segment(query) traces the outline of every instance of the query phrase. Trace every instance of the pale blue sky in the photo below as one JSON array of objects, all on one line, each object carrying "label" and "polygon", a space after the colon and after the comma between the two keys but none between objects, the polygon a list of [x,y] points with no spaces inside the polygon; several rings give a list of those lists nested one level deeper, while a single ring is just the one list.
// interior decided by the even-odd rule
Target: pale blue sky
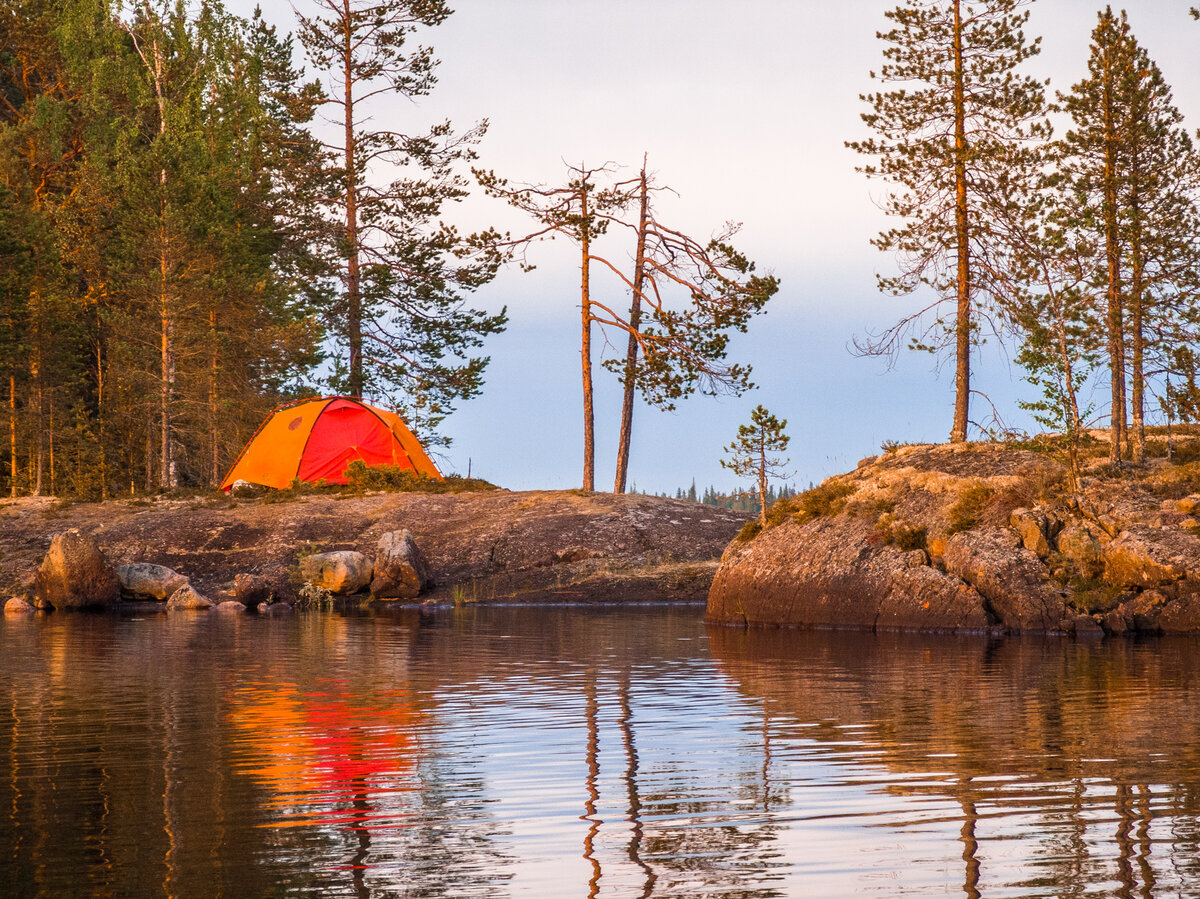
[{"label": "pale blue sky", "polygon": [[[680,228],[704,237],[730,219],[744,224],[737,246],[783,281],[781,293],[733,346],[733,357],[753,363],[759,389],[739,399],[693,397],[671,415],[637,407],[630,475],[639,487],[661,492],[692,483],[730,488],[734,480],[718,464],[723,448],[759,401],[789,422],[794,481],[802,486],[851,467],[886,440],[942,441],[949,431],[953,394],[952,368],[937,374],[933,359],[909,353],[892,372],[881,360],[856,358],[846,348],[853,335],[885,327],[916,302],[878,295],[874,272],[890,270],[893,262],[868,244],[884,222],[873,202],[881,189],[853,171],[857,159],[842,143],[862,134],[860,94],[873,88],[867,73],[880,64],[885,3],[874,0],[748,0],[739,4],[711,0],[458,0],[454,16],[427,36],[442,63],[436,93],[418,103],[386,101],[375,109],[378,122],[399,128],[449,117],[460,129],[487,117],[492,126],[479,151],[482,165],[516,181],[557,181],[565,160],[636,165],[646,151],[652,169],[680,195],[660,207]],[[455,442],[440,462],[445,471],[472,472],[514,489],[578,487],[582,440],[579,375],[578,275],[570,248],[561,243],[534,250],[535,272],[508,271],[477,296],[487,308],[509,307],[510,327],[486,346],[492,359],[483,396],[463,406],[443,427]],[[1200,25],[1187,17],[1187,0],[1137,0],[1126,6],[1134,32],[1163,70],[1192,129],[1200,124]],[[1028,32],[1043,35],[1044,51],[1028,68],[1064,91],[1085,73],[1088,38],[1102,4],[1080,0],[1038,0]],[[1009,424],[1025,424],[1015,400],[1033,393],[996,347],[984,347],[974,386],[990,395]],[[597,403],[597,487],[611,490],[620,409],[615,379],[600,370]],[[455,215],[461,226],[523,227],[505,207],[479,197]],[[295,19],[286,0],[263,3],[270,19],[289,31]],[[596,294],[620,303],[622,286],[597,274]],[[983,423],[990,414],[981,402],[972,408],[972,419]]]}]

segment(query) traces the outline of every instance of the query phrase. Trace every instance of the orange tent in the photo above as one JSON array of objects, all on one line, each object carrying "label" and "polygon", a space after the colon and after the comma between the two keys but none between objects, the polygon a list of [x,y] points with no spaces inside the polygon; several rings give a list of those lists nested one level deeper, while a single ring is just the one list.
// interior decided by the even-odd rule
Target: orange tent
[{"label": "orange tent", "polygon": [[277,407],[259,428],[235,461],[221,484],[221,490],[227,490],[238,480],[276,488],[286,488],[295,478],[307,482],[323,480],[331,484],[346,484],[344,472],[350,461],[361,460],[368,466],[395,465],[435,479],[442,477],[417,439],[397,415],[350,397],[327,397],[296,402]]}]

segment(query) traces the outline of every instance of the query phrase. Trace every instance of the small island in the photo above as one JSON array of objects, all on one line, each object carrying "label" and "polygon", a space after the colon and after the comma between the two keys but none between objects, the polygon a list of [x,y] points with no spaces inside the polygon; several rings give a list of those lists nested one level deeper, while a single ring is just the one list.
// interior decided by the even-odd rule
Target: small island
[{"label": "small island", "polygon": [[1150,439],[1157,451],[1141,466],[1111,466],[1102,431],[1088,437],[1094,459],[1085,459],[1077,490],[1072,490],[1069,468],[1043,442],[890,446],[881,455],[862,459],[855,471],[826,479],[822,484],[770,510],[766,528],[751,523],[726,551],[709,596],[708,619],[715,622],[814,627],[917,630],[956,633],[1041,633],[1087,635],[1196,632],[1200,627],[1200,467],[1195,460],[1200,441],[1178,439],[1169,460],[1161,436]]}]

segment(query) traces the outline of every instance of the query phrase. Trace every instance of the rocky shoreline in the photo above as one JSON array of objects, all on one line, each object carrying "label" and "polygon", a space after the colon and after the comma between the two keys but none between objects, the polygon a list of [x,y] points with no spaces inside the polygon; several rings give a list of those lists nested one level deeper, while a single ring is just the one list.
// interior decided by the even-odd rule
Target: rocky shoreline
[{"label": "rocky shoreline", "polygon": [[[389,493],[236,498],[220,495],[66,504],[50,499],[27,498],[0,502],[0,602],[10,597],[36,605],[39,592],[38,574],[55,537],[72,529],[93,540],[113,572],[121,572],[120,603],[165,608],[181,584],[158,572],[173,589],[160,586],[153,592],[134,593],[125,567],[157,565],[185,578],[189,589],[215,605],[236,602],[243,607],[345,596],[354,601],[445,603],[482,602],[572,603],[647,602],[704,602],[721,552],[746,521],[744,515],[684,501],[637,495],[590,494],[577,491],[516,492],[494,490],[453,494]],[[404,531],[428,568],[416,575],[419,587],[390,590],[375,580],[386,542],[399,557],[407,552]],[[370,563],[370,575],[349,589],[324,580],[320,556],[330,553],[360,555]],[[412,572],[394,568],[391,578],[412,580]]]},{"label": "rocky shoreline", "polygon": [[855,471],[831,478],[791,502],[772,509],[772,526],[734,541],[726,551],[709,595],[707,619],[722,623],[967,633],[1126,634],[1195,633],[1200,631],[1200,531],[1200,463],[1157,459],[1138,469],[1112,473],[1097,459],[1075,493],[1067,489],[1065,467],[1043,453],[993,443],[903,447],[863,460]]}]

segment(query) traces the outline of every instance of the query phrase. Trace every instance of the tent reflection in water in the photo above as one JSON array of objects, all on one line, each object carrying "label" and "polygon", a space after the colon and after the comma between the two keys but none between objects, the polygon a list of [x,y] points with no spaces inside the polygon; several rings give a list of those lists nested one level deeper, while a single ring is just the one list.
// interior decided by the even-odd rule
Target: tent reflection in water
[{"label": "tent reflection in water", "polygon": [[330,484],[346,484],[344,473],[351,461],[360,460],[367,466],[392,465],[428,478],[441,479],[440,473],[415,436],[396,414],[351,397],[326,397],[295,402],[276,408],[255,433],[221,483],[220,489],[227,490],[238,480],[274,488],[286,488],[296,479],[306,482],[324,481]]}]

